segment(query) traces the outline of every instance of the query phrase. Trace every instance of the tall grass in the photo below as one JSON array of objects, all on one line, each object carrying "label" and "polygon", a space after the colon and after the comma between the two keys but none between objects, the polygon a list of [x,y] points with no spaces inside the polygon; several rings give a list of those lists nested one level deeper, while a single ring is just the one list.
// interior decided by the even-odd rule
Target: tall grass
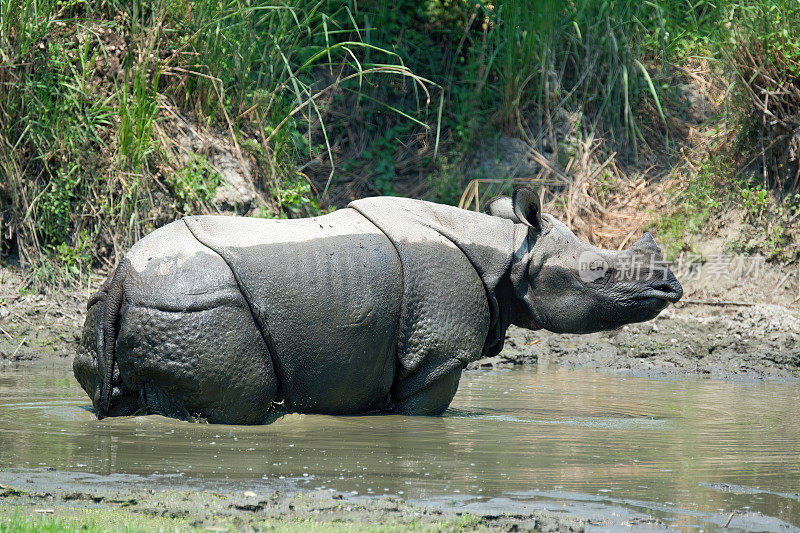
[{"label": "tall grass", "polygon": [[727,68],[732,77],[727,104],[740,120],[742,163],[765,186],[789,192],[799,189],[797,146],[800,71],[799,8],[790,0],[578,0],[562,1],[413,0],[392,4],[376,0],[154,0],[150,2],[65,2],[53,0],[0,0],[0,257],[17,256],[46,285],[78,277],[100,262],[111,262],[142,234],[184,213],[209,211],[222,178],[208,155],[182,145],[180,157],[170,152],[179,120],[230,145],[239,161],[255,161],[258,199],[250,214],[299,217],[368,193],[429,195],[456,201],[468,163],[478,147],[496,135],[517,136],[548,155],[553,169],[579,145],[597,155],[603,150],[633,159],[645,149],[664,150],[674,82],[671,63],[697,57]]},{"label": "tall grass", "polygon": [[[0,0],[0,156],[0,204],[0,255],[16,255],[24,266],[35,266],[33,285],[50,285],[88,271],[97,259],[112,260],[146,231],[208,202],[213,188],[203,181],[214,176],[190,167],[202,154],[190,154],[181,161],[165,154],[159,125],[168,109],[190,119],[202,130],[221,132],[238,151],[249,150],[264,164],[260,210],[268,208],[271,194],[277,196],[272,205],[284,210],[280,191],[297,189],[295,167],[322,154],[333,162],[332,143],[325,125],[328,96],[343,86],[357,91],[378,75],[410,80],[418,94],[426,94],[431,83],[413,73],[394,53],[362,42],[347,2],[311,0],[260,1],[160,0],[148,3],[111,2],[94,11],[90,5],[41,0]],[[384,102],[386,108],[413,121],[416,110]],[[333,182],[333,164],[324,186],[316,191],[323,197]],[[175,180],[182,173],[193,176],[193,180]]]},{"label": "tall grass", "polygon": [[79,235],[85,227],[80,220],[73,226],[73,200],[84,197],[94,179],[99,157],[106,145],[102,131],[111,124],[113,111],[107,100],[93,96],[89,80],[97,54],[89,48],[87,41],[79,38],[52,39],[53,33],[63,29],[56,23],[62,14],[60,2],[36,1],[16,2],[4,0],[0,9],[0,44],[4,53],[0,71],[0,139],[2,153],[0,201],[3,205],[1,225],[5,231],[3,247],[16,245],[23,261],[33,261],[39,250],[51,250]]},{"label": "tall grass", "polygon": [[[409,90],[426,92],[431,82],[414,74],[394,52],[360,40],[362,33],[353,16],[354,3],[322,0],[297,0],[290,2],[253,5],[234,0],[223,2],[203,0],[192,3],[185,33],[191,36],[186,47],[199,58],[203,58],[202,65],[190,64],[167,73],[185,72],[185,81],[176,85],[185,103],[207,115],[222,115],[232,130],[238,126],[237,117],[251,116],[248,126],[263,129],[275,165],[285,172],[282,161],[310,160],[324,152],[332,163],[331,141],[325,122],[326,106],[332,88],[360,91],[364,86],[386,77],[412,80]],[[387,103],[382,104],[407,119],[414,120],[415,109],[404,111]],[[322,194],[330,187],[335,168],[333,164]]]},{"label": "tall grass", "polygon": [[532,133],[553,135],[552,121],[559,110],[577,111],[586,121],[586,129],[592,131],[599,127],[618,145],[629,147],[635,152],[642,136],[638,126],[636,113],[642,97],[653,97],[656,109],[660,109],[659,95],[643,62],[648,58],[646,41],[663,28],[662,12],[655,3],[624,0],[600,2],[581,0],[566,2],[543,0],[532,4],[504,1],[482,6],[484,36],[473,59],[483,66],[471,71],[482,71],[482,77],[475,80],[480,99],[480,111],[490,116],[500,129],[508,134],[527,136]]},{"label": "tall grass", "polygon": [[800,192],[800,31],[800,3],[788,0],[762,0],[751,4],[742,3],[736,6],[738,24],[733,29],[735,44],[730,52],[723,49],[723,60],[730,72],[733,98],[731,102],[741,125],[738,147],[744,156],[739,162],[739,170],[750,174],[751,180],[782,195],[794,195]]}]

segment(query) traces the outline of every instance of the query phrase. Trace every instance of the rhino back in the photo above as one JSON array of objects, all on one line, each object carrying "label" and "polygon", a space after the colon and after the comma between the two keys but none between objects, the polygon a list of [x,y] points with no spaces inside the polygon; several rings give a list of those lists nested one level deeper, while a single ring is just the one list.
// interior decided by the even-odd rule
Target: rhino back
[{"label": "rhino back", "polygon": [[384,234],[361,215],[349,208],[328,215],[309,219],[273,220],[203,216],[187,218],[187,225],[198,240],[220,255],[230,267],[267,341],[280,382],[280,393],[288,408],[303,412],[360,413],[380,408],[386,400],[394,377],[398,318],[402,296],[402,272],[397,252]]}]

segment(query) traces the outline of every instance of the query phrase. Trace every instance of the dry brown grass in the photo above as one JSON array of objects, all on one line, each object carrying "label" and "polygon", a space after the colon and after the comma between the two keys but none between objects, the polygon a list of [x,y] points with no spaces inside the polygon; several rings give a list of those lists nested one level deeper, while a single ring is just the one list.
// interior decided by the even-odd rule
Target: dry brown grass
[{"label": "dry brown grass", "polygon": [[727,59],[743,91],[744,106],[749,107],[749,116],[756,142],[739,166],[743,171],[754,163],[759,162],[764,187],[794,194],[800,191],[800,61],[787,55],[783,46],[771,46],[768,50],[760,39],[749,39],[741,43]]},{"label": "dry brown grass", "polygon": [[596,143],[591,146],[585,145],[563,170],[540,154],[539,157],[545,161],[537,175],[529,179],[504,180],[500,179],[477,179],[469,182],[458,206],[468,209],[481,210],[486,201],[496,195],[509,194],[512,187],[518,185],[528,185],[540,191],[544,211],[549,212],[563,221],[581,238],[601,247],[617,249],[623,248],[638,236],[662,212],[668,208],[670,198],[667,192],[675,185],[675,177],[664,177],[651,181],[646,170],[631,178],[618,166],[614,152],[609,156],[601,154]]}]

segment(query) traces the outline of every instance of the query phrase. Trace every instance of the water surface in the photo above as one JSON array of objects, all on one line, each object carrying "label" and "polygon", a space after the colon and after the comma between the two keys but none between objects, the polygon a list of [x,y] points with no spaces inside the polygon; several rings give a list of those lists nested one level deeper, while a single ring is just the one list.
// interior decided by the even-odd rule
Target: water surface
[{"label": "water surface", "polygon": [[444,417],[287,415],[269,426],[249,427],[194,424],[153,416],[96,420],[86,396],[72,377],[66,360],[53,365],[0,366],[0,482],[5,472],[50,467],[60,471],[145,475],[156,485],[175,479],[246,483],[290,482],[301,488],[326,488],[361,495],[391,494],[479,511],[564,507],[634,509],[670,520],[670,525],[689,528],[723,522],[732,510],[756,512],[776,519],[762,523],[763,529],[780,529],[782,523],[800,525],[800,384],[787,382],[728,382],[690,378],[660,380],[575,370],[526,368],[465,373],[453,404]]}]

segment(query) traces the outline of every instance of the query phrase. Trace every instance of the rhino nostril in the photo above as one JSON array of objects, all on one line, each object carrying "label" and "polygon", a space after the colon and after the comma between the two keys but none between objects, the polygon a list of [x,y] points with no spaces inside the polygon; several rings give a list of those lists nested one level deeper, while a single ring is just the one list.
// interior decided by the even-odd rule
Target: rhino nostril
[{"label": "rhino nostril", "polygon": [[666,281],[657,281],[651,284],[651,286],[655,289],[664,292],[671,292],[672,290],[672,285],[670,282]]},{"label": "rhino nostril", "polygon": [[651,283],[651,287],[656,290],[663,293],[668,296],[670,300],[678,301],[682,297],[683,293],[682,287],[677,280],[656,280]]}]

